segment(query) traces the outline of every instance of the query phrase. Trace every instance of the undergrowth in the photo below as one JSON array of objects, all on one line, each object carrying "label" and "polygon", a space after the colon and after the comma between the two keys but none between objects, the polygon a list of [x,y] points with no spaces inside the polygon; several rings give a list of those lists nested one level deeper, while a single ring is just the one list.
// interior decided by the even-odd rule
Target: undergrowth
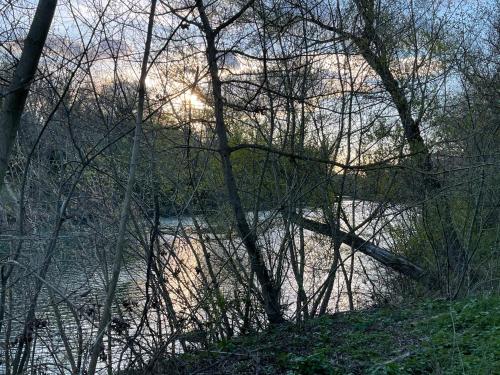
[{"label": "undergrowth", "polygon": [[363,311],[337,314],[314,319],[298,325],[285,324],[258,334],[239,337],[229,341],[221,342],[207,349],[183,354],[174,358],[165,358],[156,362],[154,368],[129,371],[129,374],[149,373],[190,374],[259,374],[312,375],[369,374],[373,375],[392,374],[500,374],[500,297],[490,297],[453,302],[441,301],[429,301],[401,307],[381,307]]}]

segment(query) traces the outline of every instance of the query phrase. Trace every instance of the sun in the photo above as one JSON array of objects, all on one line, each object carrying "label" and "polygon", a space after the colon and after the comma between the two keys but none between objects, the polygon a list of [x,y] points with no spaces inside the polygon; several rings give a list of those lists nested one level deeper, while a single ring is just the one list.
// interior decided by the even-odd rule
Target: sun
[{"label": "sun", "polygon": [[200,98],[199,96],[195,94],[192,90],[189,90],[186,94],[186,101],[189,106],[193,109],[201,109],[203,108],[205,104],[204,103]]}]

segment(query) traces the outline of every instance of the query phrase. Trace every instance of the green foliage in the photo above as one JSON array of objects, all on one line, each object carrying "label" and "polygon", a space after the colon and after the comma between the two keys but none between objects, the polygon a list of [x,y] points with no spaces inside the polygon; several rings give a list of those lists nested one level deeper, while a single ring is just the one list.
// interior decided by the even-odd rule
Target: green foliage
[{"label": "green foliage", "polygon": [[216,345],[219,350],[226,351],[232,351],[236,349],[236,346],[234,342],[230,340],[224,339],[217,343]]},{"label": "green foliage", "polygon": [[307,356],[303,356],[291,354],[287,354],[285,358],[286,361],[284,365],[291,370],[289,373],[295,375],[333,375],[340,374],[334,368],[331,363],[327,355],[320,351]]},{"label": "green foliage", "polygon": [[[397,308],[388,307],[323,317],[311,320],[299,325],[280,326],[256,335],[245,336],[219,343],[215,352],[234,353],[224,373],[254,372],[255,361],[247,358],[258,358],[259,367],[264,374],[307,375],[368,374],[372,375],[413,374],[500,374],[500,297],[478,299],[471,299],[450,303],[443,300],[422,302]],[[194,370],[203,357],[191,355],[182,359]],[[212,361],[221,360],[216,355]]]},{"label": "green foliage", "polygon": [[476,299],[449,304],[445,303],[431,303],[423,305],[419,313],[424,315],[420,322],[412,328],[413,333],[423,338],[419,347],[399,361],[373,367],[369,374],[426,374],[430,373],[447,374],[492,374],[500,372],[500,361],[497,354],[500,353],[500,301],[497,297],[490,299]]}]

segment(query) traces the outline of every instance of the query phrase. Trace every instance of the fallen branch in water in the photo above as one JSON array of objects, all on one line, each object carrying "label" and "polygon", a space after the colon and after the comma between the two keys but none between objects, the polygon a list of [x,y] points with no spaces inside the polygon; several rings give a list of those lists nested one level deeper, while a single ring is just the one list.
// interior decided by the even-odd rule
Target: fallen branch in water
[{"label": "fallen branch in water", "polygon": [[[340,237],[341,242],[352,247],[358,251],[376,260],[391,269],[431,288],[433,287],[432,279],[429,272],[400,255],[396,254],[358,236],[351,232],[346,232],[339,229],[336,231]],[[303,227],[303,228],[322,235],[333,237],[334,233],[330,225],[320,222],[305,218],[303,216],[291,213],[289,219]]]}]

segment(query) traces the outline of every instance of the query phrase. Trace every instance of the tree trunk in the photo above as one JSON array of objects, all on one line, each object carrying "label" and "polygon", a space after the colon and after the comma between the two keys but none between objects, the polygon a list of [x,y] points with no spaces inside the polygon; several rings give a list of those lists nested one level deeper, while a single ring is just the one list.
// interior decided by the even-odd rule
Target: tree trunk
[{"label": "tree trunk", "polygon": [[92,347],[88,375],[94,375],[104,333],[106,332],[111,316],[111,308],[114,298],[117,284],[121,269],[122,259],[126,243],[125,238],[134,184],[139,153],[140,139],[142,132],[143,117],[146,89],[146,79],[148,71],[148,63],[151,45],[153,26],[157,0],[152,0],[149,17],[146,42],[141,69],[141,72],[138,89],[138,103],[134,137],[130,161],[128,179],[120,216],[119,231],[116,246],[112,277],[107,288],[107,293],[102,315],[99,324],[96,341]]},{"label": "tree trunk", "polygon": [[30,29],[24,43],[23,50],[12,80],[3,99],[3,103],[0,118],[0,190],[2,189],[4,177],[8,168],[9,157],[14,143],[28,94],[36,72],[41,54],[51,25],[57,3],[57,0],[40,0],[37,7]]},{"label": "tree trunk", "polygon": [[[429,273],[422,268],[404,257],[393,253],[383,248],[361,238],[352,233],[349,233],[338,229],[337,232],[341,237],[341,241],[346,244],[351,246],[358,251],[376,260],[386,266],[414,280],[429,286],[431,285],[431,279]],[[306,229],[330,237],[333,235],[331,226],[327,224],[311,220],[295,214],[292,214],[289,218]]]},{"label": "tree trunk", "polygon": [[283,322],[283,318],[279,301],[279,288],[275,285],[267,268],[261,251],[257,245],[257,239],[254,231],[250,229],[237,188],[230,157],[230,151],[223,113],[224,106],[222,94],[222,86],[219,75],[219,70],[217,64],[216,33],[212,28],[205,12],[205,7],[202,0],[197,0],[196,2],[203,26],[203,31],[205,34],[207,46],[206,54],[212,83],[212,93],[214,101],[214,107],[216,127],[216,131],[219,143],[219,153],[221,157],[225,183],[229,200],[234,213],[238,230],[249,256],[252,268],[261,286],[261,290],[264,302],[264,308],[270,323],[274,324]]},{"label": "tree trunk", "polygon": [[[430,152],[421,134],[419,120],[412,117],[411,105],[406,96],[404,90],[394,76],[390,69],[390,62],[385,43],[378,35],[375,25],[375,6],[373,1],[367,0],[357,0],[357,6],[364,23],[364,28],[360,37],[352,37],[361,54],[370,66],[379,76],[384,87],[391,97],[392,101],[398,112],[411,153],[416,155],[418,164],[424,173],[424,185],[426,198],[436,194],[443,188],[441,181],[435,176],[430,173],[433,169],[433,165]],[[464,270],[466,253],[459,236],[454,226],[448,199],[444,197],[435,202],[443,213],[443,227],[446,244],[447,256],[452,272],[458,275]]]}]

